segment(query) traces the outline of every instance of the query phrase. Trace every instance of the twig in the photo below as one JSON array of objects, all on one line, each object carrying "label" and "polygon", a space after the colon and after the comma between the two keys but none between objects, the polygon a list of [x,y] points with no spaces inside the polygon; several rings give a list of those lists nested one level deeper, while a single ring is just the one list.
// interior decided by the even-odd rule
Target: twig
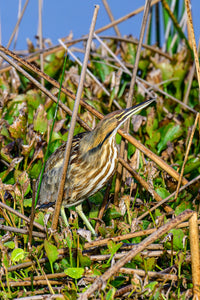
[{"label": "twig", "polygon": [[[21,233],[19,234],[29,235],[29,230],[27,229],[22,229],[9,226],[3,225],[0,224],[0,230],[8,231],[12,232]],[[47,237],[46,236],[46,235],[47,234],[43,233],[32,231],[32,236],[43,238]]]},{"label": "twig", "polygon": [[[43,42],[42,25],[42,1],[44,0],[39,0],[38,5],[39,3],[38,8],[38,17],[39,21],[38,30],[39,42],[39,46],[40,50],[44,49],[43,48]],[[40,68],[43,73],[44,70],[44,60],[43,53],[41,52],[40,57]],[[42,77],[41,82],[41,83],[44,87],[44,80]]]},{"label": "twig", "polygon": [[9,48],[16,32],[18,29],[18,28],[23,16],[29,1],[30,0],[26,0],[26,1],[23,8],[19,18],[18,19],[14,29],[10,38],[7,45],[7,48]]},{"label": "twig", "polygon": [[[106,30],[126,20],[138,14],[144,10],[144,6],[141,7],[130,13],[110,23],[96,30],[95,33],[97,34]],[[162,0],[154,0],[153,2],[152,0],[151,6],[152,6],[161,1]]]},{"label": "twig", "polygon": [[[113,15],[109,6],[107,0],[102,0],[104,6],[111,21],[112,22],[114,22],[115,21]],[[121,36],[121,34],[117,25],[115,25],[113,26],[117,36]]]},{"label": "twig", "polygon": [[194,299],[199,299],[200,297],[200,262],[199,243],[199,233],[197,221],[197,214],[195,211],[191,217],[189,221],[189,226],[190,242],[191,258],[192,272],[192,276]]},{"label": "twig", "polygon": [[[143,251],[139,254],[143,257],[158,257],[162,255],[163,255],[163,251]],[[110,259],[111,255],[112,254],[105,254],[103,255],[93,255],[89,256],[90,260],[93,261],[104,261],[104,260],[108,261]],[[114,256],[113,254],[113,259],[116,260],[121,259],[128,252],[124,252],[120,253],[116,253]],[[168,250],[164,253],[168,253],[170,255],[177,255],[177,252],[175,251]],[[135,244],[132,248],[136,246]]]},{"label": "twig", "polygon": [[174,201],[176,201],[176,200],[178,196],[181,183],[182,180],[185,167],[185,165],[187,161],[189,153],[193,138],[196,128],[198,120],[200,119],[200,114],[198,113],[197,113],[194,125],[193,126],[192,131],[190,137],[190,138],[186,151],[184,158],[183,164],[182,166],[181,173],[179,178],[177,187]]},{"label": "twig", "polygon": [[98,4],[97,6],[96,4],[93,17],[89,34],[83,65],[78,88],[76,98],[72,115],[72,118],[69,131],[68,136],[64,158],[63,167],[58,190],[58,195],[55,206],[51,230],[52,229],[53,232],[57,227],[58,219],[59,217],[62,200],[63,194],[66,175],[70,156],[71,144],[72,142],[74,129],[75,127],[79,104],[83,88],[83,85],[89,56],[90,48],[96,21],[97,15],[99,8]]},{"label": "twig", "polygon": [[123,258],[116,262],[113,267],[109,268],[103,275],[96,279],[94,283],[89,287],[87,291],[82,294],[79,298],[79,300],[84,300],[88,299],[89,296],[98,289],[102,287],[103,283],[105,282],[112,276],[122,268],[126,263],[130,261],[147,246],[149,245],[166,233],[173,228],[174,228],[179,224],[192,216],[193,212],[193,211],[189,210],[185,210],[184,212],[161,227],[155,232],[151,235],[145,239],[133,249],[126,254]]},{"label": "twig", "polygon": [[133,275],[136,274],[140,276],[148,276],[150,278],[155,278],[166,281],[170,280],[174,280],[176,281],[178,280],[178,276],[173,274],[163,273],[150,271],[146,272],[143,270],[138,269],[124,268],[120,268],[119,271],[120,273],[131,274]]}]

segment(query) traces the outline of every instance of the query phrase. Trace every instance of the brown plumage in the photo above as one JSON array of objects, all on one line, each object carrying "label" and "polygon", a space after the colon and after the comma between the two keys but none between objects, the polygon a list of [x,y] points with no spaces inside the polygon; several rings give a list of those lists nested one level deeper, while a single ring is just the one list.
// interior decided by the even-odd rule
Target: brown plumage
[{"label": "brown plumage", "polygon": [[[72,143],[69,166],[66,178],[63,200],[62,206],[65,207],[75,206],[81,204],[86,199],[101,189],[113,175],[116,169],[118,153],[115,141],[115,136],[119,127],[130,117],[154,101],[156,99],[152,99],[130,108],[113,112],[104,117],[91,132],[85,132],[74,136]],[[47,160],[41,186],[38,200],[38,204],[42,207],[52,205],[56,202],[57,195],[63,163],[65,148],[66,144],[64,143]],[[39,180],[38,178],[37,185]]]}]

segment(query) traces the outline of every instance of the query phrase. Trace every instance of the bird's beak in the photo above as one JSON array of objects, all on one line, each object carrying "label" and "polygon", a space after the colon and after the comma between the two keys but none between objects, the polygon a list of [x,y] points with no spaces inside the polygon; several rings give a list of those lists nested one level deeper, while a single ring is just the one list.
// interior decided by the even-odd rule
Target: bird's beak
[{"label": "bird's beak", "polygon": [[129,118],[133,115],[137,113],[141,110],[149,105],[154,101],[157,99],[155,98],[148,100],[137,105],[129,108],[122,111],[122,113],[117,116],[117,118],[119,122],[120,126]]}]

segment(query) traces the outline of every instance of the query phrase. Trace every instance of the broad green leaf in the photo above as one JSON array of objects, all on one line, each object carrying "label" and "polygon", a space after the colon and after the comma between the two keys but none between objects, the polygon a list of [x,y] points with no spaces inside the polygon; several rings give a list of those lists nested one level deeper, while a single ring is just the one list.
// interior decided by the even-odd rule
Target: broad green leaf
[{"label": "broad green leaf", "polygon": [[193,171],[193,170],[197,170],[200,166],[200,157],[195,157],[191,159],[187,161],[187,162],[184,169],[184,174],[187,174]]},{"label": "broad green leaf", "polygon": [[165,188],[159,187],[161,188],[157,188],[156,191],[159,196],[163,199],[164,199],[170,195],[170,194]]},{"label": "broad green leaf", "polygon": [[44,58],[46,63],[45,62],[44,72],[48,75],[53,78],[55,78],[56,75],[63,65],[64,56],[65,52],[65,50],[60,50],[55,53],[51,54]]},{"label": "broad green leaf", "polygon": [[105,81],[107,76],[113,71],[113,68],[107,65],[106,61],[102,60],[99,62],[95,62],[91,63],[94,64],[95,68],[94,67],[96,75],[98,75],[102,82],[104,82]]},{"label": "broad green leaf", "polygon": [[106,298],[104,299],[109,300],[113,300],[114,298],[114,296],[116,292],[116,288],[112,287],[114,288],[110,289],[106,295]]},{"label": "broad green leaf", "polygon": [[161,139],[157,147],[158,149],[158,151],[159,155],[161,151],[167,146],[167,142],[172,141],[176,139],[182,135],[183,131],[183,129],[179,126],[181,125],[174,125],[173,123],[169,123],[166,127],[161,129],[160,131],[161,135]]},{"label": "broad green leaf", "polygon": [[13,262],[17,262],[23,259],[24,259],[25,255],[25,254],[24,250],[20,248],[17,248],[13,250],[11,254],[11,259]]},{"label": "broad green leaf", "polygon": [[65,274],[72,278],[77,279],[81,278],[84,272],[84,268],[68,268],[64,270]]},{"label": "broad green leaf", "polygon": [[14,249],[15,247],[15,243],[12,241],[7,241],[9,242],[5,242],[4,245],[5,246],[9,248],[10,249]]},{"label": "broad green leaf", "polygon": [[32,198],[27,198],[29,199],[24,199],[23,202],[23,206],[26,207],[31,207],[32,205]]},{"label": "broad green leaf", "polygon": [[153,269],[156,264],[156,259],[153,257],[151,257],[149,258],[146,259],[145,267],[146,265],[146,270],[149,271],[153,271]]},{"label": "broad green leaf", "polygon": [[90,267],[91,263],[92,263],[91,259],[87,256],[86,255],[82,255],[82,253],[79,254],[79,259],[81,267],[84,267],[82,268],[86,267]]},{"label": "broad green leaf", "polygon": [[[185,235],[182,229],[173,229],[169,231],[169,232],[173,234],[173,247],[175,251],[182,250],[183,250],[183,240]],[[169,242],[167,243],[171,250],[171,248],[170,243]]]},{"label": "broad green leaf", "polygon": [[30,178],[36,178],[34,179],[38,178],[39,175],[42,167],[42,161],[40,160],[38,160],[37,163],[33,164],[32,169],[31,167],[28,171],[28,175],[29,173]]},{"label": "broad green leaf", "polygon": [[192,203],[187,201],[188,202],[183,201],[185,202],[181,202],[176,208],[175,211],[175,215],[177,216],[181,213],[187,209],[192,209],[193,207],[192,208]]},{"label": "broad green leaf", "polygon": [[34,125],[34,130],[37,131],[38,131],[43,134],[44,133],[47,131],[47,125],[48,123],[47,118],[47,114],[45,110],[43,105],[41,103],[38,108],[35,117],[34,115],[33,127]]},{"label": "broad green leaf", "polygon": [[125,283],[126,281],[126,277],[122,276],[117,276],[114,278],[115,279],[111,281],[111,285],[115,287],[115,288],[119,287]]},{"label": "broad green leaf", "polygon": [[44,242],[44,247],[48,258],[51,264],[55,262],[57,260],[59,252],[58,254],[58,252],[57,247],[46,240]]}]

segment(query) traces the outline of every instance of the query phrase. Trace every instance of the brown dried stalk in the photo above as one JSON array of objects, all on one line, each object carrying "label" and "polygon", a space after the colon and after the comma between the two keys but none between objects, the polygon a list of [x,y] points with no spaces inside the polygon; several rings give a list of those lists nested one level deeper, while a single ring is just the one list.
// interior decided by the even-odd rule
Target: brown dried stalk
[{"label": "brown dried stalk", "polygon": [[190,243],[191,257],[192,273],[193,291],[194,295],[194,299],[199,299],[200,297],[200,262],[199,243],[199,233],[197,219],[197,214],[198,213],[194,212],[189,221],[189,225]]}]

